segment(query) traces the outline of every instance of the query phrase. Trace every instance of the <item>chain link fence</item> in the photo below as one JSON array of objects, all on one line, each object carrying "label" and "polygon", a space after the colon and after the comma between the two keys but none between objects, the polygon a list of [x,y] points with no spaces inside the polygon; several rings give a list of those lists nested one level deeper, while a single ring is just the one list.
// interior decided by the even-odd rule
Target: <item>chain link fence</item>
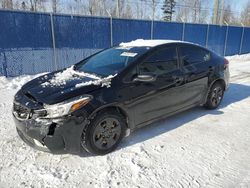
[{"label": "chain link fence", "polygon": [[205,24],[198,24],[144,20],[121,19],[109,17],[104,18],[100,17],[76,16],[60,14],[37,13],[14,11],[0,11],[0,74],[7,77],[28,74],[36,74],[42,72],[49,72],[65,68],[100,50],[120,43],[138,39],[164,39],[183,40],[199,44],[208,48],[218,53],[223,56],[228,55],[241,54],[250,52],[250,28],[246,27],[230,26],[224,26]]}]

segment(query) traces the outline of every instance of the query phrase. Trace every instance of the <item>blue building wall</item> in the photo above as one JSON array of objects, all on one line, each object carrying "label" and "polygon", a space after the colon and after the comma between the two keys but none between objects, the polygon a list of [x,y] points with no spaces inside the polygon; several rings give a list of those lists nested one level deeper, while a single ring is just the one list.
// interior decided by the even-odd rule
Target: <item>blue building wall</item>
[{"label": "blue building wall", "polygon": [[[159,21],[154,21],[152,26],[152,21],[120,19],[112,19],[112,37],[111,34],[111,22],[110,18],[89,17],[65,15],[53,15],[51,23],[51,14],[11,11],[0,11],[0,75],[11,76],[16,76],[24,74],[34,74],[42,72],[47,72],[67,67],[96,52],[102,49],[110,47],[112,42],[115,46],[122,42],[126,42],[137,39],[152,39],[162,39],[185,40],[205,46],[221,55],[232,55],[237,54],[250,52],[250,28],[246,28],[230,26],[229,27],[223,26],[213,25],[182,23],[171,23]],[[54,28],[55,52],[53,48],[52,23]],[[243,41],[242,38],[243,29],[244,30]],[[55,66],[55,59],[57,63]],[[242,42],[242,48],[240,47]]]}]

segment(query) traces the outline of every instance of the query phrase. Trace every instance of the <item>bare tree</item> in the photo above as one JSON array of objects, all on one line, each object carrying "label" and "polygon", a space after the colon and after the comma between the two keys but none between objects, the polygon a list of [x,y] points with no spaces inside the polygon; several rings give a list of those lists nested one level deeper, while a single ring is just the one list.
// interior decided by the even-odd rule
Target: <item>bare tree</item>
[{"label": "bare tree", "polygon": [[37,10],[37,0],[30,0],[30,6],[31,4],[30,9],[30,10],[36,12]]},{"label": "bare tree", "polygon": [[52,0],[52,7],[53,13],[57,13],[58,12],[58,8],[59,0]]},{"label": "bare tree", "polygon": [[145,14],[145,5],[146,1],[144,0],[139,0],[138,2],[139,8],[140,6],[139,11],[139,19],[143,19]]},{"label": "bare tree", "polygon": [[231,6],[229,3],[226,8],[225,7],[224,12],[222,16],[221,14],[223,22],[225,23],[225,22],[229,24],[232,24],[234,21],[234,16],[232,11]]},{"label": "bare tree", "polygon": [[217,0],[215,2],[215,4],[213,16],[213,23],[216,24],[220,23],[223,24],[227,23],[230,24],[240,24],[237,22],[239,22],[235,12],[232,9],[231,4],[227,3],[226,7],[224,4],[225,4],[224,0],[221,1]]},{"label": "bare tree", "polygon": [[[45,5],[43,4],[47,1],[45,0],[29,0],[30,7],[30,11],[35,11],[33,12],[42,11],[46,11]],[[27,5],[26,1],[23,1],[21,5],[23,10],[26,10],[27,9]]]},{"label": "bare tree", "polygon": [[[197,10],[194,8],[194,1],[197,1],[195,0],[183,0],[181,4],[180,3],[178,7],[177,5],[176,11],[176,15],[175,17],[176,21],[181,22],[190,22],[194,20],[193,16],[197,14],[196,12],[194,14],[194,10],[195,12]],[[192,7],[193,7],[193,8],[189,8]]]},{"label": "bare tree", "polygon": [[74,0],[74,3],[72,3],[68,4],[68,9],[72,15],[73,14],[88,15],[88,9],[86,3],[86,1],[84,0]]},{"label": "bare tree", "polygon": [[18,1],[14,1],[13,8],[14,9],[19,10],[20,8],[20,2]]},{"label": "bare tree", "polygon": [[209,1],[211,0],[198,0],[200,1],[198,5],[200,6],[197,7],[198,11],[198,17],[197,22],[200,23],[208,23],[209,19],[209,10],[205,7],[208,7],[211,2]]},{"label": "bare tree", "polygon": [[219,7],[219,0],[215,0],[214,4],[214,8],[213,13],[212,22],[213,24],[217,24],[219,21],[218,17]]},{"label": "bare tree", "polygon": [[250,26],[250,2],[248,2],[241,14],[241,21],[244,25],[249,26]]},{"label": "bare tree", "polygon": [[2,6],[2,8],[7,9],[13,9],[13,1],[11,0],[2,0],[1,4]]},{"label": "bare tree", "polygon": [[88,10],[88,14],[92,16],[102,16],[100,15],[105,14],[103,6],[103,1],[97,0],[88,0],[88,2],[85,1],[86,5],[86,9]]},{"label": "bare tree", "polygon": [[92,15],[96,14],[97,2],[96,0],[89,0],[88,4],[88,8],[90,15]]},{"label": "bare tree", "polygon": [[193,6],[193,22],[195,23],[199,22],[199,17],[201,13],[201,1],[199,0],[194,0],[193,5],[190,6]]},{"label": "bare tree", "polygon": [[194,23],[202,23],[206,22],[206,20],[208,16],[209,12],[205,9],[202,7],[207,7],[208,5],[206,0],[200,1],[202,0],[193,0],[193,3],[190,5],[194,7],[193,10],[194,10],[193,13],[193,19],[192,19]]},{"label": "bare tree", "polygon": [[21,9],[23,10],[27,10],[27,6],[24,0],[21,4]]},{"label": "bare tree", "polygon": [[113,5],[115,3],[110,3],[111,0],[74,0],[74,3],[70,3],[68,6],[68,10],[69,9],[71,13],[81,14],[82,15],[101,16],[108,16],[110,15],[106,12],[108,11],[112,16],[113,17],[115,16],[115,12],[113,11],[116,11]]},{"label": "bare tree", "polygon": [[209,10],[203,7],[207,7],[209,5],[210,1],[208,0],[183,0],[181,5],[179,5],[177,4],[176,8],[176,12],[175,17],[176,21],[181,22],[186,22],[203,23],[207,23],[207,22],[209,18]]},{"label": "bare tree", "polygon": [[156,9],[158,2],[157,4],[156,0],[152,0],[152,18],[154,21],[155,17],[155,13]]},{"label": "bare tree", "polygon": [[130,5],[131,4],[126,4],[125,7],[122,12],[121,16],[124,18],[130,19],[133,18],[133,14],[132,9]]},{"label": "bare tree", "polygon": [[185,7],[180,7],[176,8],[176,15],[175,20],[178,22],[188,22],[190,16],[190,12],[189,8]]},{"label": "bare tree", "polygon": [[120,18],[125,6],[125,1],[123,0],[115,0],[116,8],[116,17]]},{"label": "bare tree", "polygon": [[46,8],[45,4],[47,0],[39,0],[38,3],[37,7],[38,5],[38,10],[41,11],[46,12]]}]

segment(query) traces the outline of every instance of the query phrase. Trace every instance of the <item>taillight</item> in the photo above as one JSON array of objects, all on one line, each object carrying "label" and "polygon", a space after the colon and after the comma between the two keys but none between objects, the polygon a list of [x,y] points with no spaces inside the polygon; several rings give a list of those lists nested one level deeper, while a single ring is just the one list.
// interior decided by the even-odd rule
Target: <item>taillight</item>
[{"label": "taillight", "polygon": [[224,59],[224,63],[225,65],[229,65],[229,61],[225,58]]},{"label": "taillight", "polygon": [[225,69],[229,66],[229,62],[225,57],[224,59],[224,67]]}]

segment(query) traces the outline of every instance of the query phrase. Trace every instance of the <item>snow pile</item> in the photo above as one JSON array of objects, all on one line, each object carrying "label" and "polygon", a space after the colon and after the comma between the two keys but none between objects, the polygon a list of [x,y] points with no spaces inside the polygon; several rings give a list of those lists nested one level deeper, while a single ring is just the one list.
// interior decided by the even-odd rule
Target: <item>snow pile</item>
[{"label": "snow pile", "polygon": [[40,73],[42,74],[32,75],[27,75],[11,78],[7,78],[4,76],[0,76],[0,89],[19,89],[26,83],[31,80],[35,78],[43,75],[47,73]]},{"label": "snow pile", "polygon": [[72,66],[61,72],[55,74],[55,76],[49,81],[42,84],[43,87],[50,86],[58,86],[65,85],[67,81],[78,79],[80,79],[82,77],[88,77],[94,79],[99,80],[102,78],[95,76],[95,75],[82,72],[76,71],[74,70],[74,66]]},{"label": "snow pile", "polygon": [[225,57],[230,61],[239,61],[237,62],[249,61],[250,59],[250,54],[245,54],[241,55],[237,55]]},{"label": "snow pile", "polygon": [[111,83],[111,80],[118,74],[114,75],[111,75],[103,78],[96,76],[95,75],[83,72],[75,71],[73,66],[71,66],[71,67],[61,72],[55,74],[55,76],[50,80],[42,84],[43,87],[52,86],[59,86],[66,85],[67,81],[79,79],[79,80],[84,77],[86,77],[94,79],[94,80],[89,81],[80,83],[81,84],[76,84],[75,88],[76,87],[77,88],[89,85],[102,85],[102,87],[107,86],[105,87],[110,87]]},{"label": "snow pile", "polygon": [[112,80],[117,74],[113,75],[111,75],[107,77],[97,79],[93,81],[84,82],[79,84],[76,84],[75,88],[76,86],[76,88],[83,87],[89,85],[101,85],[101,87],[102,87],[106,86],[107,88],[111,87],[111,82]]},{"label": "snow pile", "polygon": [[182,42],[184,41],[170,40],[150,40],[138,39],[130,42],[124,43],[120,43],[120,46],[123,47],[153,47],[164,44],[178,42]]}]

